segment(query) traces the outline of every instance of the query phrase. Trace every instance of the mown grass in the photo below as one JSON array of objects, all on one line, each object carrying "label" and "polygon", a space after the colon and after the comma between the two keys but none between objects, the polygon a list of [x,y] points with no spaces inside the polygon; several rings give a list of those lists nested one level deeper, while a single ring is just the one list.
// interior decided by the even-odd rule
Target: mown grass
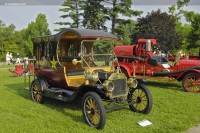
[{"label": "mown grass", "polygon": [[[61,133],[68,132],[85,133],[83,132],[91,133],[95,132],[104,133],[178,133],[186,130],[200,123],[200,102],[199,104],[200,98],[199,94],[195,93],[187,93],[182,91],[182,87],[181,83],[177,82],[169,83],[165,81],[150,81],[146,84],[150,90],[152,94],[153,98],[153,107],[151,113],[146,115],[142,114],[134,113],[130,111],[128,107],[110,112],[107,112],[107,116],[105,128],[100,131],[90,127],[85,123],[82,116],[80,99],[74,102],[67,103],[54,100],[50,99],[46,99],[45,104],[38,104],[33,102],[30,97],[30,92],[24,89],[24,77],[15,77],[6,69],[0,68],[0,82],[1,80],[0,89],[0,121],[0,132],[4,133],[19,132],[30,132],[28,133],[36,132]],[[144,119],[147,119],[153,123],[152,125],[145,127],[141,127],[136,123]]]}]

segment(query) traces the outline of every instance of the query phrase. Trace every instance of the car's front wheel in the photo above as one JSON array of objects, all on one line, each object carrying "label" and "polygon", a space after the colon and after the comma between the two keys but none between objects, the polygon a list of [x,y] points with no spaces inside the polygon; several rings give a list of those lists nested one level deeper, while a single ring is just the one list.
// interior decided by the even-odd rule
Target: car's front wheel
[{"label": "car's front wheel", "polygon": [[127,97],[129,105],[131,111],[141,113],[147,114],[151,111],[152,107],[152,102],[153,104],[152,97],[152,96],[150,92],[147,87],[143,84],[139,84],[136,88],[132,88],[130,89]]},{"label": "car's front wheel", "polygon": [[98,94],[94,92],[88,92],[84,95],[82,103],[82,110],[85,121],[87,124],[97,129],[103,129],[105,125],[106,119],[106,113],[105,108],[103,104],[102,100]]}]

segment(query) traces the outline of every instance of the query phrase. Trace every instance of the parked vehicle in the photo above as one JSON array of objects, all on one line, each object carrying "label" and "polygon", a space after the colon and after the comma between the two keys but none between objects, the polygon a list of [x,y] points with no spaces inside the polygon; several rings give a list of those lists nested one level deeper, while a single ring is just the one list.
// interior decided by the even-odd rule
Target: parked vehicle
[{"label": "parked vehicle", "polygon": [[[113,53],[114,44],[117,37],[107,32],[85,29],[71,28],[67,28],[55,35],[43,36],[33,38],[34,48],[34,56],[36,60],[34,67],[34,71],[36,78],[32,83],[30,89],[33,102],[43,103],[46,97],[47,97],[63,101],[73,101],[78,97],[82,97],[82,111],[85,121],[88,125],[96,128],[97,129],[103,129],[106,122],[106,111],[121,108],[125,106],[129,106],[131,111],[141,113],[148,114],[152,108],[152,97],[150,92],[146,86],[142,83],[138,83],[136,78],[128,78],[121,72],[120,67],[115,68],[113,63],[117,61]],[[111,56],[112,58],[109,63],[107,63]],[[106,104],[101,101],[106,100]]]},{"label": "parked vehicle", "polygon": [[121,69],[124,74],[128,77],[135,77],[135,75],[139,76],[140,75],[147,78],[154,77],[162,77],[167,76],[169,77],[168,81],[171,82],[176,80],[181,81],[182,81],[183,89],[188,92],[200,92],[200,60],[179,59],[181,58],[180,56],[176,56],[175,61],[173,65],[170,65],[167,58],[156,54],[153,54],[153,48],[156,43],[156,39],[138,39],[138,44],[134,45],[115,46],[114,51],[117,57],[119,62],[114,64],[117,68],[119,65]]}]

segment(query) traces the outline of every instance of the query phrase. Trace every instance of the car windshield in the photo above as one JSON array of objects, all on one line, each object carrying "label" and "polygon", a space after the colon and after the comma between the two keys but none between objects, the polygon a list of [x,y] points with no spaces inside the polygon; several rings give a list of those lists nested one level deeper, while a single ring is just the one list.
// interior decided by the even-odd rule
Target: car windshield
[{"label": "car windshield", "polygon": [[114,60],[113,49],[114,45],[113,41],[102,41],[98,40],[98,41],[85,40],[82,42],[80,54],[81,58],[83,61],[83,67],[108,67],[113,65],[113,58]]}]

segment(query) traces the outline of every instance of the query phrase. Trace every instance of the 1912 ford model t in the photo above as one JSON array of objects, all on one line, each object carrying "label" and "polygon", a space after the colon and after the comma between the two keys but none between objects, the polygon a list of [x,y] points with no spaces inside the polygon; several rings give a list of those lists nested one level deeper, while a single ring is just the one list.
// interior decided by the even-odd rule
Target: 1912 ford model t
[{"label": "1912 ford model t", "polygon": [[[104,127],[106,119],[106,111],[129,105],[130,109],[135,112],[144,113],[150,113],[152,106],[152,97],[150,92],[147,87],[133,78],[128,79],[122,72],[121,74],[119,67],[116,71],[113,65],[115,60],[113,52],[114,43],[117,37],[107,32],[84,29],[68,28],[55,35],[43,36],[33,38],[34,48],[34,55],[36,59],[34,67],[34,71],[36,78],[32,82],[30,87],[32,99],[34,102],[43,103],[45,97],[48,97],[64,101],[72,101],[79,97],[83,97],[82,104],[82,113],[87,124],[98,129],[102,129]],[[112,56],[112,60],[108,64],[108,61]],[[105,105],[102,100],[106,100]],[[106,38],[110,40],[103,40]]]}]

